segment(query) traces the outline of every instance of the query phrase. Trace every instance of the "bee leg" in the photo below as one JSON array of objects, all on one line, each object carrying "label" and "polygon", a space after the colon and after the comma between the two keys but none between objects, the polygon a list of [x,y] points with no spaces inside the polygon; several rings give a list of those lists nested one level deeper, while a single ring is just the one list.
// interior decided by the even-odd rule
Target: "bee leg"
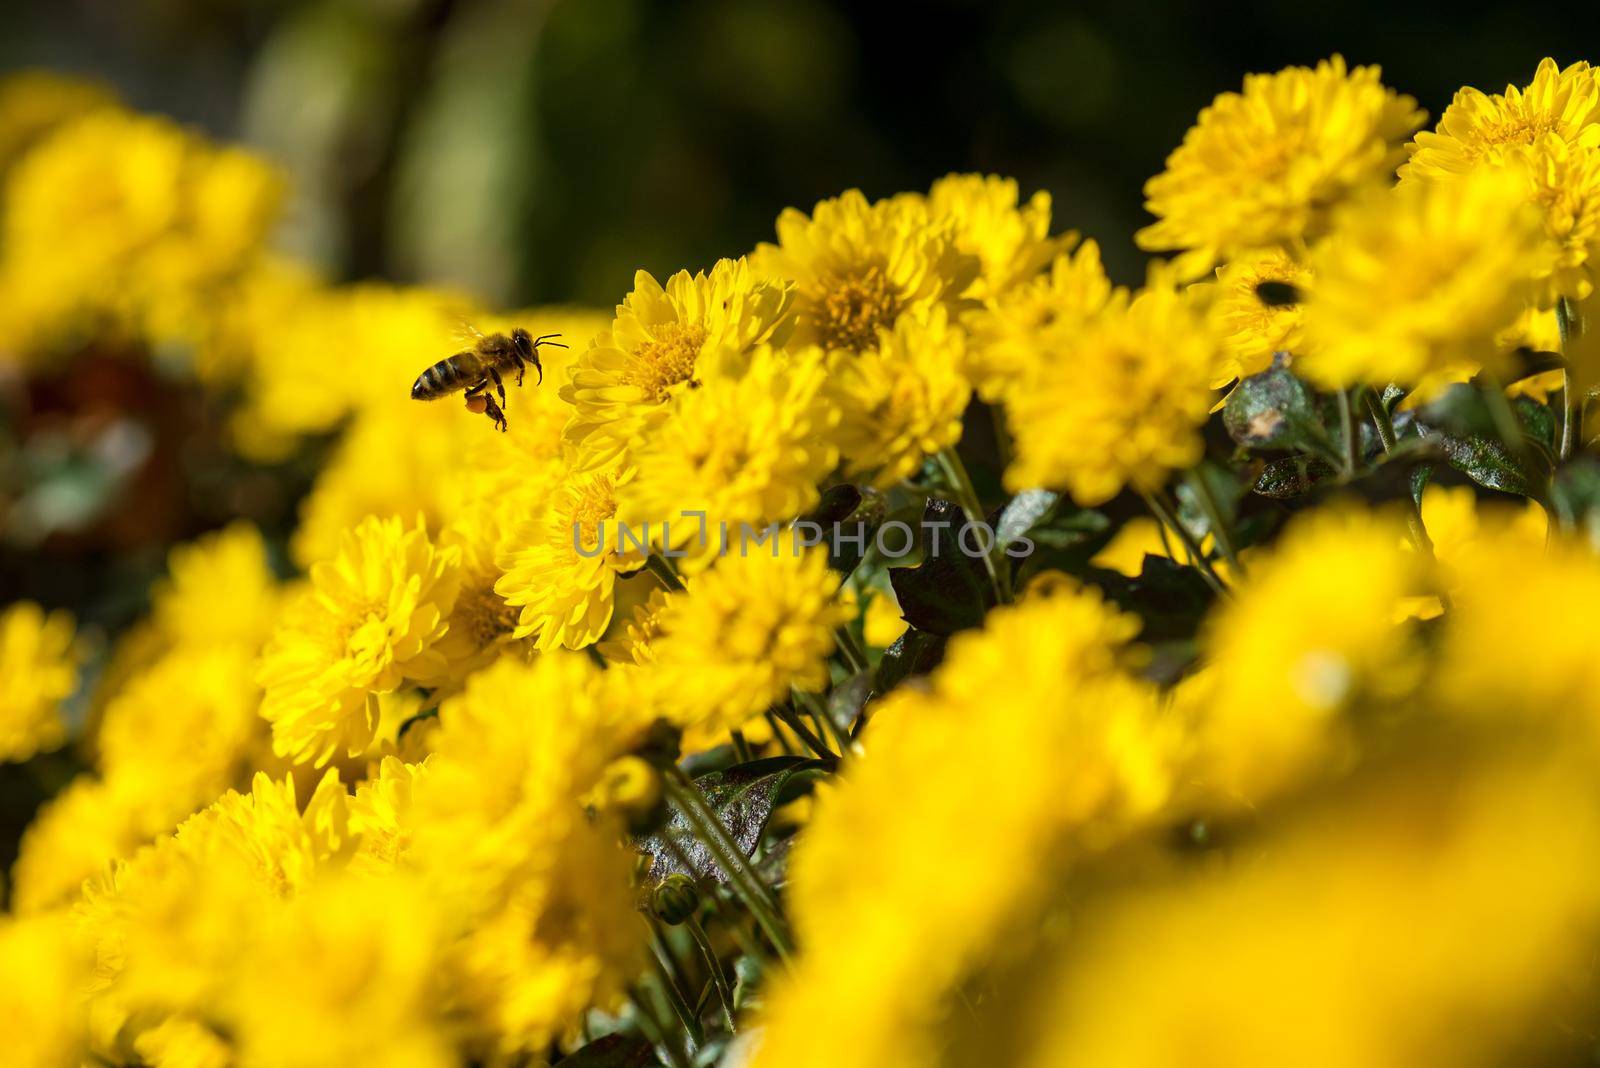
[{"label": "bee leg", "polygon": [[507,422],[503,411],[500,406],[496,404],[492,396],[486,391],[479,395],[485,403],[488,416],[493,420],[496,427],[504,433],[507,429]]},{"label": "bee leg", "polygon": [[506,402],[506,394],[503,382],[498,372],[491,367],[487,373],[493,381],[499,396],[500,402],[503,406]]},{"label": "bee leg", "polygon": [[470,412],[482,414],[487,410],[488,397],[481,392],[488,383],[484,382],[468,388],[464,394],[465,405]]},{"label": "bee leg", "polygon": [[532,357],[532,362],[538,374],[538,384],[542,384],[542,366],[537,354],[537,348],[535,347]]},{"label": "bee leg", "polygon": [[519,353],[513,353],[513,358],[517,371],[517,375],[515,385],[519,388],[523,385],[525,370],[525,364]]}]

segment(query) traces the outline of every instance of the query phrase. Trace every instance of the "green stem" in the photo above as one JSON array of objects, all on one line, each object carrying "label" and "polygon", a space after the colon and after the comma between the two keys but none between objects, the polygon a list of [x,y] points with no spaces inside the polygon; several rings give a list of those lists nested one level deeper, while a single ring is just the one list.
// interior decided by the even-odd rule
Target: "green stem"
[{"label": "green stem", "polygon": [[835,631],[836,645],[845,663],[852,674],[858,673],[867,669],[867,659],[864,651],[857,642],[847,624],[838,627]]},{"label": "green stem", "polygon": [[1354,402],[1351,389],[1344,389],[1339,392],[1339,410],[1342,434],[1345,450],[1343,461],[1347,479],[1354,479],[1359,471],[1361,457],[1360,452],[1359,424],[1354,415]]},{"label": "green stem", "polygon": [[842,736],[824,704],[813,695],[794,688],[793,693],[794,698],[812,717],[817,724],[820,731],[838,747],[841,757],[849,752],[849,743]]},{"label": "green stem", "polygon": [[771,711],[820,759],[834,763],[839,762],[839,756],[830,750],[825,742],[809,729],[789,705],[773,705]]},{"label": "green stem", "polygon": [[738,1033],[734,1016],[731,990],[728,985],[719,960],[703,927],[697,917],[691,916],[684,923],[699,948],[711,977],[717,995],[730,1033]]},{"label": "green stem", "polygon": [[1570,363],[1573,353],[1573,340],[1581,328],[1581,322],[1576,317],[1568,300],[1563,297],[1557,301],[1556,310],[1560,339],[1561,353],[1567,363],[1562,370],[1562,418],[1559,448],[1559,459],[1564,462],[1571,458],[1576,442],[1581,438],[1582,402],[1576,391]]},{"label": "green stem", "polygon": [[[985,526],[986,518],[966,468],[953,448],[945,448],[936,455],[950,489],[955,495],[958,503],[972,524]],[[1010,581],[1009,564],[1004,555],[1004,549],[999,543],[997,533],[990,530],[990,544],[983,557],[985,566],[999,603],[1010,603],[1013,599]]]},{"label": "green stem", "polygon": [[668,1029],[663,1026],[657,1016],[655,1007],[639,985],[633,984],[628,989],[629,998],[637,1010],[637,1021],[647,1040],[656,1048],[666,1050],[668,1058],[674,1068],[691,1068],[691,1062],[684,1052],[671,1039]]},{"label": "green stem", "polygon": [[[1392,453],[1397,444],[1397,436],[1390,416],[1377,392],[1369,390],[1364,396],[1367,409],[1373,420],[1382,447],[1386,456]],[[1420,509],[1420,503],[1411,492],[1406,495],[1410,509],[1407,519],[1409,533],[1416,548],[1430,557],[1433,557],[1433,546],[1426,529]]]},{"label": "green stem", "polygon": [[667,560],[658,554],[652,553],[647,557],[646,566],[651,573],[656,577],[666,591],[671,592],[680,592],[685,588],[673,567]]},{"label": "green stem", "polygon": [[1169,528],[1176,534],[1205,580],[1219,596],[1228,596],[1227,588],[1187,529],[1183,527],[1172,510],[1160,499],[1158,494],[1140,492],[1152,513],[1162,525]]},{"label": "green stem", "polygon": [[686,993],[680,986],[676,973],[676,962],[669,968],[670,950],[665,944],[658,930],[653,930],[651,939],[652,961],[659,980],[669,1003],[694,1045],[699,1046],[703,1041],[703,1031],[688,1001]]},{"label": "green stem", "polygon": [[1186,478],[1207,520],[1219,548],[1236,575],[1242,576],[1244,572],[1235,549],[1231,534],[1224,519],[1221,508],[1203,474],[1191,469]]},{"label": "green stem", "polygon": [[788,738],[781,729],[778,717],[769,709],[764,714],[774,735],[775,740],[786,755],[794,755],[793,750],[789,743]]},{"label": "green stem", "polygon": [[1523,477],[1530,487],[1538,484],[1533,467],[1529,460],[1529,451],[1521,425],[1506,397],[1502,385],[1496,380],[1486,376],[1481,391],[1498,434],[1504,443]]},{"label": "green stem", "polygon": [[753,752],[745,736],[741,730],[735,729],[730,732],[735,751],[740,761],[746,763],[753,760]]},{"label": "green stem", "polygon": [[689,828],[709,852],[727,879],[730,887],[750,912],[784,960],[788,961],[793,951],[793,943],[776,900],[747,863],[743,852],[709,804],[699,787],[677,765],[671,764],[662,772],[667,797],[683,816]]},{"label": "green stem", "polygon": [[995,436],[997,455],[1002,470],[1010,466],[1014,451],[1007,414],[1003,403],[995,402],[989,406]]}]

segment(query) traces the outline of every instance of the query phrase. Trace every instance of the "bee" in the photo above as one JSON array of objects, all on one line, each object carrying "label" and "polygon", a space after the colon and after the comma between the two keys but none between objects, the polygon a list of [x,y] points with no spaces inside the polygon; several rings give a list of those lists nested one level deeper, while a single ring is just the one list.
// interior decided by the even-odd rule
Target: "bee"
[{"label": "bee", "polygon": [[[503,408],[507,401],[502,375],[515,372],[515,384],[521,387],[527,363],[534,367],[542,385],[542,367],[538,353],[541,346],[567,348],[565,344],[554,340],[560,334],[551,334],[533,338],[524,328],[513,329],[509,336],[499,333],[485,335],[468,327],[468,331],[475,339],[473,346],[437,362],[422,372],[413,383],[410,396],[415,400],[437,400],[464,388],[466,405],[471,412],[488,414],[498,429],[505,432],[507,424]],[[490,387],[500,400],[497,405]]]}]

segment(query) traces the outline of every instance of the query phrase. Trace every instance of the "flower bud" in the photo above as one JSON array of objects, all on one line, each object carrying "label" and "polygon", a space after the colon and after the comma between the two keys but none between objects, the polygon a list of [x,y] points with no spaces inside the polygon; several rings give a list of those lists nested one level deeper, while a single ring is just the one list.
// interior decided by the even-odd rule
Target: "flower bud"
[{"label": "flower bud", "polygon": [[658,918],[670,925],[680,924],[692,917],[699,904],[698,893],[692,880],[685,875],[676,873],[667,877],[653,892],[652,901],[653,910]]}]

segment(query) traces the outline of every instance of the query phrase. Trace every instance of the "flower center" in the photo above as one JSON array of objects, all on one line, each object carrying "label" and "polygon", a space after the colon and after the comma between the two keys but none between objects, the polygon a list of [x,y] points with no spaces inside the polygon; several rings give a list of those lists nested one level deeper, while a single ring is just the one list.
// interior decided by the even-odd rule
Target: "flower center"
[{"label": "flower center", "polygon": [[457,606],[460,617],[477,648],[488,646],[513,630],[518,618],[518,610],[493,591],[492,581],[489,585],[476,585],[462,590]]},{"label": "flower center", "polygon": [[820,340],[828,348],[859,352],[875,349],[878,343],[878,328],[891,326],[901,309],[899,296],[882,267],[873,265],[856,273],[830,276],[824,280],[821,294],[817,302]]},{"label": "flower center", "polygon": [[576,526],[584,549],[594,549],[599,543],[601,524],[615,515],[616,505],[613,483],[609,477],[597,477],[584,484],[577,492],[569,512],[568,529]]},{"label": "flower center", "polygon": [[664,403],[673,387],[692,380],[697,358],[708,336],[706,328],[698,323],[672,322],[657,327],[654,337],[639,346],[624,375],[626,383],[640,388],[652,403]]},{"label": "flower center", "polygon": [[1554,115],[1541,113],[1528,115],[1518,115],[1485,125],[1480,131],[1478,150],[1471,155],[1476,159],[1494,148],[1507,145],[1517,147],[1531,145],[1546,133],[1556,130],[1559,122]]}]

